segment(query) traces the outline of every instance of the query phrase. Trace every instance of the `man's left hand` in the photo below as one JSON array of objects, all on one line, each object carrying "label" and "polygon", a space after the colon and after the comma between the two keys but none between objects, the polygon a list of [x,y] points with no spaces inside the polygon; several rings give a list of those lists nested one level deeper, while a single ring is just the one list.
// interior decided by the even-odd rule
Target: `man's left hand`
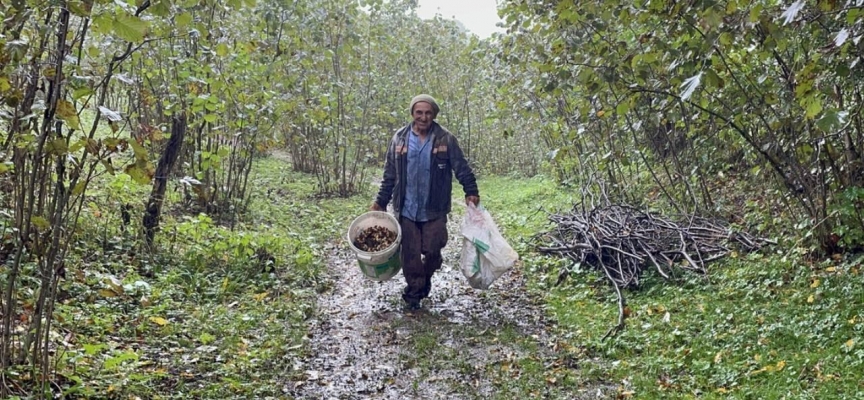
[{"label": "man's left hand", "polygon": [[479,206],[479,202],[480,200],[479,196],[466,196],[466,205],[469,204],[474,204],[475,206]]}]

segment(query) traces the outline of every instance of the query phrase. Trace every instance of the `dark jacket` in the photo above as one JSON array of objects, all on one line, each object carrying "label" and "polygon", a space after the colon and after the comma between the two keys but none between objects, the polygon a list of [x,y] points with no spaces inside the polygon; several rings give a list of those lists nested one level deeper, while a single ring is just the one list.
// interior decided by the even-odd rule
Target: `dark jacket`
[{"label": "dark jacket", "polygon": [[[462,186],[466,196],[479,196],[475,175],[467,162],[455,136],[438,124],[433,122],[429,131],[429,137],[434,139],[432,151],[430,186],[429,197],[426,205],[427,217],[431,220],[444,216],[451,211],[452,180],[453,172]],[[407,155],[408,149],[407,136],[410,132],[410,123],[395,133],[388,148],[383,179],[375,202],[384,210],[392,197],[395,214],[399,216],[403,207],[406,187],[405,176],[407,176]]]}]

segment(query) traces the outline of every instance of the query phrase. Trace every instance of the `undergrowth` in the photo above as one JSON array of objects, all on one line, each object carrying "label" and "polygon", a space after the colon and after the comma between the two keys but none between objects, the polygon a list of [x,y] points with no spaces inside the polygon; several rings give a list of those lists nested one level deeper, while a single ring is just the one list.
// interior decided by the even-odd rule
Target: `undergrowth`
[{"label": "undergrowth", "polygon": [[[130,204],[130,222],[123,222],[123,207],[133,199],[145,199],[150,187],[134,184],[126,174],[106,175],[93,182],[91,199],[83,208],[79,235],[66,262],[66,279],[61,281],[52,340],[58,343],[55,362],[56,376],[52,377],[51,397],[124,399],[237,398],[279,398],[293,371],[294,362],[304,352],[305,321],[311,313],[317,293],[324,288],[323,266],[325,245],[337,237],[357,211],[366,209],[360,198],[319,200],[314,197],[314,178],[293,172],[285,161],[269,158],[258,160],[251,179],[251,210],[233,230],[220,225],[204,214],[189,214],[182,203],[178,186],[168,192],[155,253],[141,251],[137,233],[144,205]],[[7,371],[22,398],[32,394],[36,378],[28,370]]]}]

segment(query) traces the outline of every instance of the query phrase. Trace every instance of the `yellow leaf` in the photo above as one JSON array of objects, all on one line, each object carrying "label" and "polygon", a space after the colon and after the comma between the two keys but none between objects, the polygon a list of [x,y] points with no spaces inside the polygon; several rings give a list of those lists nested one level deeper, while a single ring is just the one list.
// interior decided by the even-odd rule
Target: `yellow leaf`
[{"label": "yellow leaf", "polygon": [[97,292],[102,296],[108,298],[112,298],[117,296],[117,295],[114,291],[107,289],[101,289]]},{"label": "yellow leaf", "polygon": [[160,326],[164,326],[168,324],[168,322],[166,319],[159,317],[149,317],[149,320],[154,323]]},{"label": "yellow leaf", "polygon": [[598,117],[602,118],[605,114],[605,111],[601,110],[596,113],[597,117]]},{"label": "yellow leaf", "polygon": [[850,324],[854,325],[857,321],[856,320],[856,316],[852,316],[854,317],[848,320],[849,324]]},{"label": "yellow leaf", "polygon": [[266,298],[268,294],[268,292],[264,292],[262,293],[261,293],[253,295],[253,298],[257,301],[259,302]]},{"label": "yellow leaf", "polygon": [[724,394],[729,392],[726,388],[722,388],[722,387],[716,390],[717,393],[721,393]]},{"label": "yellow leaf", "polygon": [[826,272],[835,272],[836,270],[836,268],[834,267],[828,267],[827,269],[826,267]]},{"label": "yellow leaf", "polygon": [[80,129],[80,124],[76,109],[74,105],[70,102],[65,100],[59,100],[57,104],[56,113],[57,117],[64,121],[68,124],[70,128],[77,130]]},{"label": "yellow leaf", "polygon": [[777,371],[781,371],[785,368],[786,362],[781,360],[782,361],[777,362],[775,369]]},{"label": "yellow leaf", "polygon": [[851,350],[852,348],[855,344],[855,340],[853,339],[849,339],[845,344],[846,348]]},{"label": "yellow leaf", "polygon": [[760,359],[762,358],[760,354],[756,354],[755,356],[754,354],[754,361],[758,362],[762,360]]},{"label": "yellow leaf", "polygon": [[813,303],[815,300],[814,294],[813,296],[812,294],[808,297],[807,302],[809,303]]},{"label": "yellow leaf", "polygon": [[814,278],[810,286],[810,288],[816,288],[820,285],[820,281],[818,278]]},{"label": "yellow leaf", "polygon": [[226,276],[223,280],[222,285],[222,289],[224,292],[227,288],[229,281],[227,277]]},{"label": "yellow leaf", "polygon": [[722,351],[718,351],[720,352],[717,352],[714,358],[714,363],[720,363],[722,360]]}]

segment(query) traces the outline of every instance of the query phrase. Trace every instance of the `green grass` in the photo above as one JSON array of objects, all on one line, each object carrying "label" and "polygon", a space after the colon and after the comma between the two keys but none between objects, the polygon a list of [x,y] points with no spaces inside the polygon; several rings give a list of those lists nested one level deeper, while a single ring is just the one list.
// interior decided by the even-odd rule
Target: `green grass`
[{"label": "green grass", "polygon": [[602,337],[617,319],[617,305],[614,293],[601,276],[592,271],[576,271],[560,286],[554,286],[560,268],[567,268],[567,262],[530,253],[530,237],[542,224],[530,216],[540,203],[566,210],[571,199],[548,182],[538,179],[529,181],[495,178],[481,181],[481,193],[495,193],[484,198],[502,228],[519,245],[532,289],[544,295],[550,315],[558,322],[559,335],[566,339],[576,358],[599,357],[601,362],[584,370],[585,378],[611,382],[619,387],[619,393],[638,398],[737,398],[783,399],[864,398],[864,342],[864,288],[861,284],[862,259],[805,262],[796,250],[784,258],[785,248],[728,259],[712,266],[709,278],[687,275],[675,284],[649,275],[639,290],[625,292],[630,310],[626,329],[615,338],[603,341]]}]

